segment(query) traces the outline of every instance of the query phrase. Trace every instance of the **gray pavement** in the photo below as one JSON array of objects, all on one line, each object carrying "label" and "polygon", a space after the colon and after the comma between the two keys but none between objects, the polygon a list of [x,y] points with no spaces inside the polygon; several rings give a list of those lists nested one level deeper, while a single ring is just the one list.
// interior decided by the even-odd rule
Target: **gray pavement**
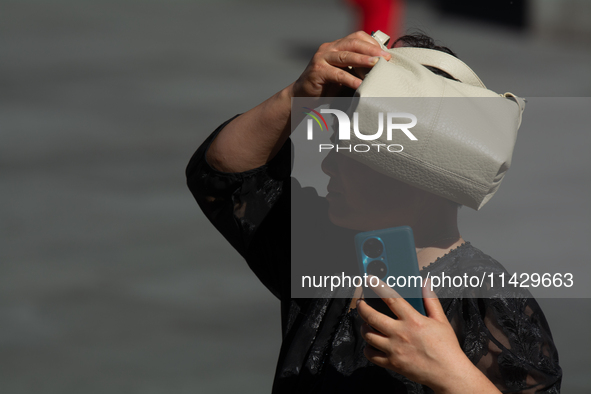
[{"label": "gray pavement", "polygon": [[[0,282],[0,393],[269,393],[280,342],[279,305],[199,211],[185,185],[184,166],[200,142],[222,121],[255,105],[296,78],[307,62],[305,58],[321,43],[348,34],[353,20],[341,2],[252,1],[46,2],[25,0],[0,2]],[[566,128],[536,124],[520,137],[511,172],[491,206],[478,213],[462,212],[463,230],[476,245],[503,262],[528,256],[556,271],[566,260],[589,268],[589,122],[583,119]],[[542,40],[532,36],[477,23],[440,17],[421,1],[408,4],[407,26],[421,28],[454,49],[482,78],[491,89],[535,97],[591,97],[591,52],[586,44],[568,40]],[[590,300],[541,300],[561,355],[564,393],[590,393],[591,304]],[[588,101],[580,100],[576,116],[586,115]]]}]

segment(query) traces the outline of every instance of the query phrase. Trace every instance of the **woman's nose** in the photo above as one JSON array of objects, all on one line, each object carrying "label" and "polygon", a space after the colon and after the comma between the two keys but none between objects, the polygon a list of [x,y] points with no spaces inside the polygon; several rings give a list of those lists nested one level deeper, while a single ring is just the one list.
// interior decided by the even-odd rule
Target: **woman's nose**
[{"label": "woman's nose", "polygon": [[324,173],[331,177],[335,175],[337,171],[336,154],[331,150],[322,162],[321,164],[321,168]]}]

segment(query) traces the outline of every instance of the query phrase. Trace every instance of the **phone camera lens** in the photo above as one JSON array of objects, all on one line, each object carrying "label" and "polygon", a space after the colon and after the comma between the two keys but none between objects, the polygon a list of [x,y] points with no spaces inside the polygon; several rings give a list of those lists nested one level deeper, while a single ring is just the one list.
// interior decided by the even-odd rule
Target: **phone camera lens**
[{"label": "phone camera lens", "polygon": [[373,260],[368,264],[367,269],[367,274],[375,276],[381,279],[385,279],[384,278],[387,274],[387,268],[384,262],[380,260]]},{"label": "phone camera lens", "polygon": [[368,257],[372,258],[376,258],[383,254],[383,245],[381,241],[376,238],[369,238],[364,242],[363,247],[363,251]]}]

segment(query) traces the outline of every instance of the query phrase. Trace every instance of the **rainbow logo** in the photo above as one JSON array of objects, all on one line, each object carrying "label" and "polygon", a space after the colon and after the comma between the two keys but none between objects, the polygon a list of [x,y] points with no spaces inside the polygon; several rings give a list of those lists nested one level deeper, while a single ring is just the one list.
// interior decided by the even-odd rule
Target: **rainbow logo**
[{"label": "rainbow logo", "polygon": [[[328,127],[326,122],[323,116],[318,112],[313,109],[306,107],[302,107],[305,109],[310,111],[312,112],[303,112],[306,114],[311,116],[317,123],[320,127],[322,132],[324,130],[323,125],[323,123],[326,128],[328,131]],[[320,120],[321,118],[322,122],[321,124]]]}]

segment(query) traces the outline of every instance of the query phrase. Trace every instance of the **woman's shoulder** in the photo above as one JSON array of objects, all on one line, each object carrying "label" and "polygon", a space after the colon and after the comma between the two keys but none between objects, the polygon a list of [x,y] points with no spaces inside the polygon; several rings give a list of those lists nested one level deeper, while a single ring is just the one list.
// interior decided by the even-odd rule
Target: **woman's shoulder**
[{"label": "woman's shoulder", "polygon": [[510,273],[501,263],[474,246],[470,242],[466,242],[439,258],[421,271],[423,278],[429,278],[438,297],[443,298],[532,298],[531,292],[509,283]]},{"label": "woman's shoulder", "polygon": [[450,251],[444,256],[439,258],[423,269],[422,272],[436,274],[443,272],[454,273],[459,270],[464,271],[468,270],[481,271],[486,268],[492,272],[507,272],[504,266],[496,260],[471,244],[470,242],[466,242]]}]

